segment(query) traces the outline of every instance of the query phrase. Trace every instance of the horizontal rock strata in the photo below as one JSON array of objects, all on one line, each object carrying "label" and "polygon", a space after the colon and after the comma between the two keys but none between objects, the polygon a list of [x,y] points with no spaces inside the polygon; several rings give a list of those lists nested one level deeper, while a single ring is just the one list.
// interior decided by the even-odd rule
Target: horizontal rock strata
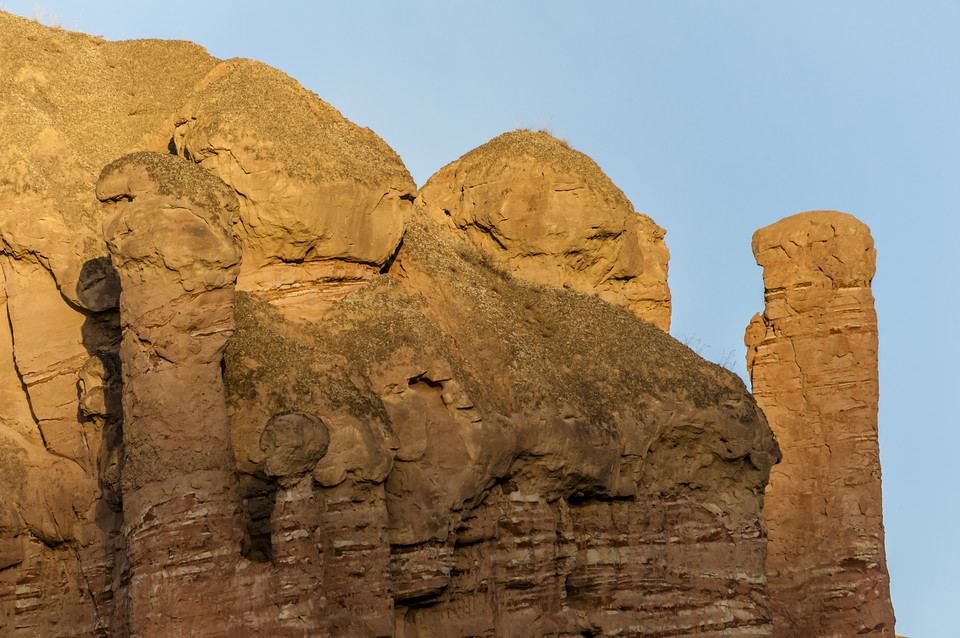
[{"label": "horizontal rock strata", "polygon": [[783,452],[783,460],[772,473],[763,511],[769,530],[767,570],[776,636],[894,636],[894,620],[885,561],[877,423],[878,393],[877,322],[870,285],[875,271],[875,251],[868,227],[851,216],[838,212],[818,211],[794,215],[754,233],[753,253],[763,268],[765,311],[752,319],[746,333],[747,359],[755,398],[767,416]]},{"label": "horizontal rock strata", "polygon": [[[448,635],[677,635],[707,631],[719,635],[770,635],[763,566],[765,540],[757,503],[766,473],[779,454],[752,400],[733,375],[702,360],[655,327],[595,298],[523,282],[490,267],[473,248],[452,238],[420,210],[409,221],[403,247],[391,271],[339,302],[315,326],[293,328],[276,309],[253,296],[238,294],[237,331],[226,352],[226,384],[238,464],[252,473],[263,463],[262,434],[271,414],[297,409],[323,416],[330,444],[312,473],[320,501],[340,514],[320,534],[326,608],[333,635],[443,636]],[[255,522],[268,515],[251,489],[249,519]]]},{"label": "horizontal rock strata", "polygon": [[[514,247],[497,254],[432,208],[459,187],[454,175],[417,194],[400,158],[371,131],[358,127],[286,76],[254,61],[217,61],[196,45],[150,41],[113,43],[40,26],[0,12],[0,62],[12,81],[0,85],[0,319],[0,491],[0,621],[7,636],[267,635],[272,636],[562,636],[771,635],[760,503],[778,449],[763,415],[736,375],[703,360],[667,335],[669,305],[662,231],[634,210],[592,161],[542,134],[507,135],[507,147],[531,150],[464,215],[506,203],[507,218],[551,226],[547,244],[509,222],[493,234]],[[545,204],[527,217],[531,197]]]}]

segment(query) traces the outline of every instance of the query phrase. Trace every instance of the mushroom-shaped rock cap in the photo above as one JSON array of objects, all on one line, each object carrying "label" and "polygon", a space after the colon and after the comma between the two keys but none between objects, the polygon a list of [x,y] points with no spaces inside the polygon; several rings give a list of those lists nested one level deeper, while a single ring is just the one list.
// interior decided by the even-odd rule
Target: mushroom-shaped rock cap
[{"label": "mushroom-shaped rock cap", "polygon": [[545,132],[520,131],[506,133],[473,150],[434,174],[419,192],[420,202],[431,216],[452,232],[469,240],[498,266],[530,281],[594,294],[611,303],[621,306],[667,330],[670,317],[670,295],[667,283],[668,252],[663,241],[664,231],[648,217],[635,212],[629,200],[592,159]]},{"label": "mushroom-shaped rock cap", "polygon": [[219,287],[235,279],[241,256],[232,236],[232,216],[237,207],[237,197],[228,186],[193,163],[173,155],[147,152],[139,152],[122,157],[104,168],[97,184],[97,195],[112,211],[103,224],[104,236],[111,248],[113,263],[118,269],[128,262],[139,262],[156,268],[179,272],[181,284],[189,291],[199,285],[207,289]]},{"label": "mushroom-shaped rock cap", "polygon": [[262,470],[266,476],[277,479],[282,485],[295,483],[300,476],[313,470],[317,463],[326,453],[330,440],[329,432],[325,424],[319,417],[304,411],[292,411],[277,414],[272,417],[260,436],[260,448],[263,453]]},{"label": "mushroom-shaped rock cap", "polygon": [[192,99],[179,111],[174,139],[177,153],[196,162],[231,185],[241,196],[238,236],[251,263],[335,259],[381,265],[394,253],[403,231],[401,197],[412,198],[416,186],[397,154],[369,128],[360,128],[284,73],[256,61],[237,59],[222,63],[209,73]]},{"label": "mushroom-shaped rock cap", "polygon": [[851,215],[835,211],[809,211],[790,216],[756,231],[752,241],[752,249],[758,264],[764,268],[764,281],[768,289],[811,284],[828,287],[844,287],[856,285],[869,285],[875,273],[876,253],[868,226]]}]

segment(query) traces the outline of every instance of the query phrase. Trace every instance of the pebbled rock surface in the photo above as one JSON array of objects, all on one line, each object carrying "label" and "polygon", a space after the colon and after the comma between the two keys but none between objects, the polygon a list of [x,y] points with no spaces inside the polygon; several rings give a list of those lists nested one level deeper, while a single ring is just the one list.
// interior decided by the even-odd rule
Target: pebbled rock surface
[{"label": "pebbled rock surface", "polygon": [[752,319],[746,332],[747,360],[755,397],[768,418],[783,452],[783,461],[773,469],[763,511],[769,534],[767,570],[776,636],[894,636],[894,619],[885,560],[877,422],[878,393],[877,322],[870,285],[874,274],[876,254],[868,228],[852,216],[828,210],[797,214],[755,232],[752,251],[763,269],[765,310]]},{"label": "pebbled rock surface", "polygon": [[636,213],[628,199],[590,158],[546,133],[520,130],[502,134],[436,172],[419,191],[419,202],[443,227],[472,243],[495,266],[530,281],[589,293],[632,312],[668,332],[670,327],[671,299],[667,282],[668,252],[663,240],[665,231],[644,214]]},{"label": "pebbled rock surface", "polygon": [[44,27],[0,12],[0,63],[13,81],[0,85],[0,319],[0,464],[0,624],[9,636],[267,635],[272,636],[563,636],[772,635],[766,588],[763,492],[779,451],[763,415],[736,375],[703,360],[632,310],[667,328],[669,317],[662,238],[587,158],[536,134],[526,140],[555,181],[528,190],[569,204],[593,225],[585,232],[562,223],[529,272],[564,273],[570,291],[513,276],[513,266],[444,227],[418,203],[402,162],[375,134],[352,124],[288,77],[252,61],[218,61],[193,44],[150,41],[113,43]]}]

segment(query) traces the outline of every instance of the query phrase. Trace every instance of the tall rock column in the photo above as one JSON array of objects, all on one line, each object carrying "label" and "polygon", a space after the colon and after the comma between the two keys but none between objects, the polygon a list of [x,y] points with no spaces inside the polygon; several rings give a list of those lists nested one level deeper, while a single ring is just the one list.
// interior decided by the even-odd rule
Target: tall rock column
[{"label": "tall rock column", "polygon": [[97,196],[112,211],[104,223],[104,232],[121,285],[123,408],[124,415],[121,483],[124,533],[129,564],[128,592],[131,635],[227,635],[234,627],[232,575],[240,556],[241,523],[237,515],[239,499],[221,371],[222,352],[233,329],[234,287],[241,255],[230,233],[230,211],[237,206],[236,197],[221,181],[190,162],[170,155],[136,152],[106,166],[97,185]]},{"label": "tall rock column", "polygon": [[894,636],[894,619],[885,560],[877,422],[878,395],[877,322],[870,285],[875,271],[875,251],[868,227],[850,215],[826,210],[796,214],[755,232],[752,247],[757,263],[763,267],[765,310],[752,318],[746,332],[747,362],[755,396],[779,442],[784,459],[772,470],[763,510],[769,532],[767,573],[776,637],[805,637]]}]

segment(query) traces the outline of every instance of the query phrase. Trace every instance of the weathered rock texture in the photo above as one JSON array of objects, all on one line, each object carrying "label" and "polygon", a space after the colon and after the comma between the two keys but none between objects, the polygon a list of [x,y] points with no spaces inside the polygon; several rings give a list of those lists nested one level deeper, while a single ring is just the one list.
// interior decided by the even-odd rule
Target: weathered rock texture
[{"label": "weathered rock texture", "polygon": [[[768,635],[772,632],[764,569],[763,489],[779,453],[762,413],[737,376],[703,360],[654,325],[594,296],[522,280],[495,265],[514,266],[446,229],[416,202],[409,176],[394,151],[282,74],[250,60],[219,62],[194,45],[148,41],[116,43],[50,29],[0,13],[0,103],[0,312],[0,477],[0,624],[9,636],[542,636]],[[531,269],[644,314],[644,299],[665,308],[665,253],[656,232],[589,160],[542,135],[520,136],[520,147],[543,148],[514,166],[509,188],[562,204],[587,226],[580,230],[549,206],[544,228],[556,226],[551,243],[529,249]],[[520,177],[538,161],[549,177],[527,187]],[[632,287],[649,274],[657,285]]]},{"label": "weathered rock texture", "polygon": [[878,392],[877,323],[870,286],[875,270],[875,252],[868,228],[853,217],[839,212],[818,211],[794,215],[754,233],[753,252],[763,271],[766,310],[753,318],[746,332],[747,361],[755,396],[770,422],[783,452],[783,461],[773,470],[763,510],[769,533],[767,570],[776,637],[894,636],[894,620],[885,561],[877,423]]},{"label": "weathered rock texture", "polygon": [[669,331],[671,299],[667,281],[668,251],[663,241],[665,231],[644,214],[636,213],[628,199],[590,158],[546,133],[520,130],[506,133],[464,155],[432,176],[419,192],[419,200],[433,218],[450,231],[470,241],[495,266],[530,281],[594,294]]},{"label": "weathered rock texture", "polygon": [[264,461],[264,426],[273,414],[299,409],[322,416],[329,431],[329,447],[311,473],[319,493],[325,601],[334,632],[406,636],[667,635],[703,631],[717,635],[769,635],[763,575],[764,535],[757,508],[764,476],[779,454],[752,400],[732,374],[703,361],[659,329],[593,297],[524,282],[491,267],[472,247],[451,237],[416,207],[393,268],[327,311],[322,321],[310,326],[288,323],[275,308],[253,296],[238,294],[237,331],[227,348],[225,374],[238,467],[249,476],[247,498],[253,548],[264,561],[273,550],[263,536],[273,523],[260,503],[271,488],[255,478]]},{"label": "weathered rock texture", "polygon": [[191,162],[169,155],[143,152],[124,157],[105,168],[97,185],[97,196],[113,210],[104,223],[104,233],[120,283],[123,438],[120,480],[123,503],[123,534],[129,573],[124,575],[128,605],[129,631],[134,635],[216,635],[204,627],[225,627],[233,610],[218,603],[224,581],[236,567],[243,533],[238,515],[239,488],[230,446],[230,429],[221,376],[222,353],[233,330],[234,286],[242,254],[232,238],[230,213],[238,208],[235,194],[226,185]]},{"label": "weathered rock texture", "polygon": [[240,205],[235,230],[245,255],[237,289],[252,291],[282,309],[291,318],[318,319],[330,305],[370,279],[395,255],[402,236],[404,214],[417,189],[399,157],[371,130],[358,127],[277,70],[251,60],[230,60],[217,65],[197,86],[187,103],[177,111],[173,140],[177,153],[194,161],[230,185],[238,195]]}]

